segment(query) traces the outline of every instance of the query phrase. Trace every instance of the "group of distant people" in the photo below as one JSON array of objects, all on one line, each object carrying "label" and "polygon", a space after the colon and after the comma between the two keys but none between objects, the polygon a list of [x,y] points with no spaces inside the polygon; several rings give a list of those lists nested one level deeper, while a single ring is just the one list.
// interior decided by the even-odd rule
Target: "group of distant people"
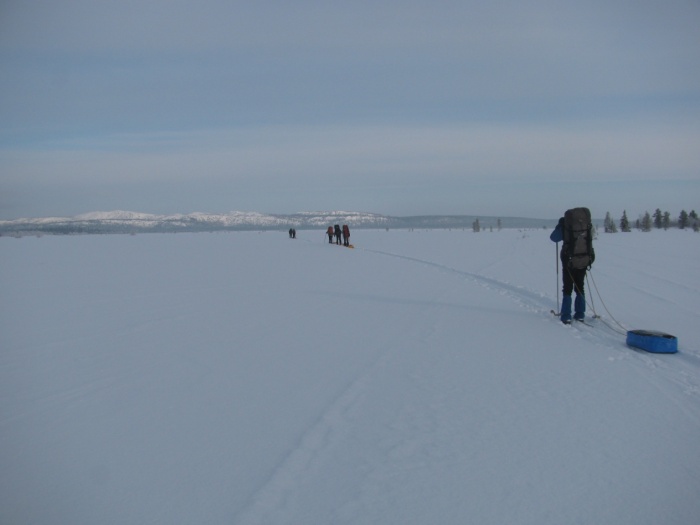
[{"label": "group of distant people", "polygon": [[350,231],[348,225],[343,225],[342,228],[337,224],[334,226],[329,226],[326,232],[329,239],[329,243],[333,244],[333,240],[335,237],[335,244],[340,245],[342,240],[343,246],[349,246]]},{"label": "group of distant people", "polygon": [[[341,229],[340,225],[336,224],[335,226],[329,226],[326,232],[329,239],[329,243],[333,244],[335,241],[335,244],[340,245],[342,241],[343,246],[350,246],[350,231],[348,225],[343,225]],[[288,232],[290,239],[296,239],[296,228],[290,228]]]}]

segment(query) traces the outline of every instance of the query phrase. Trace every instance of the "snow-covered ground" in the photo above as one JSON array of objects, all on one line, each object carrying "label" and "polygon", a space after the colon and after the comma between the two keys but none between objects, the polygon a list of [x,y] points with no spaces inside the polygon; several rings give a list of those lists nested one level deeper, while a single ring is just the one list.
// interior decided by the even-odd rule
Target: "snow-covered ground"
[{"label": "snow-covered ground", "polygon": [[[588,294],[601,318],[592,326],[564,326],[548,312],[557,305],[556,253],[546,230],[497,232],[355,230],[354,250],[328,245],[322,231],[299,231],[294,241],[285,232],[116,236],[85,236],[0,239],[0,524],[430,524],[697,524],[700,516],[700,235],[683,231],[599,235],[593,277],[599,293]],[[649,354],[626,347],[623,327],[661,330],[679,337],[679,354]]]}]

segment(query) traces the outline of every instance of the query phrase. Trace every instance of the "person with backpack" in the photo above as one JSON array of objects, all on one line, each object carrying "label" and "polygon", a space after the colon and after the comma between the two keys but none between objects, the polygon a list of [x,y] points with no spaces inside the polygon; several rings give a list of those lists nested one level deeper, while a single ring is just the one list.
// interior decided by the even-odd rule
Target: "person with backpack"
[{"label": "person with backpack", "polygon": [[336,239],[336,244],[339,245],[341,244],[341,237],[342,235],[340,227],[337,223],[334,227],[334,232]]},{"label": "person with backpack", "polygon": [[332,226],[329,226],[326,232],[329,238],[329,243],[333,243],[334,230]]},{"label": "person with backpack", "polygon": [[349,242],[350,234],[349,228],[347,224],[346,224],[342,226],[343,243],[345,247],[349,246]]},{"label": "person with backpack", "polygon": [[562,264],[563,282],[563,295],[560,316],[560,320],[567,325],[572,321],[572,294],[575,289],[576,293],[573,318],[579,321],[585,320],[586,303],[584,289],[584,283],[587,269],[591,267],[595,259],[595,254],[592,244],[592,230],[591,215],[588,208],[574,208],[566,211],[564,217],[561,217],[550,238],[554,243],[563,242],[560,254]]}]

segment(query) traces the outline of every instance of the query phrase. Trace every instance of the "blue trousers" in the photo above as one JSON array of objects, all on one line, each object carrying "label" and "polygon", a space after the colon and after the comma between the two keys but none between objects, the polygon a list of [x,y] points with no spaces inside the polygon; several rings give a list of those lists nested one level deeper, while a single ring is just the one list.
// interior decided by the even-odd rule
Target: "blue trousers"
[{"label": "blue trousers", "polygon": [[586,269],[568,269],[564,264],[563,277],[563,298],[560,318],[562,322],[570,322],[572,317],[571,315],[572,303],[572,293],[576,291],[576,298],[574,304],[574,318],[582,321],[585,317],[586,304],[584,290],[584,285],[586,273]]}]

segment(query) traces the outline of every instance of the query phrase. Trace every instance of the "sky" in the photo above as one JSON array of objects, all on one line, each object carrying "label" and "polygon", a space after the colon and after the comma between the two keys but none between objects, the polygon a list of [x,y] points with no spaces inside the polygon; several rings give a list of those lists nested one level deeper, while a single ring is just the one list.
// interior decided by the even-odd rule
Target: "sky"
[{"label": "sky", "polygon": [[700,207],[700,4],[697,0],[479,2],[475,1],[339,1],[97,0],[0,0],[0,219],[73,215],[94,211],[124,210],[154,213],[253,211],[268,213],[331,210],[365,211],[393,215],[455,214],[551,218],[574,206],[588,206],[595,217],[642,214],[659,208],[674,215]]}]

